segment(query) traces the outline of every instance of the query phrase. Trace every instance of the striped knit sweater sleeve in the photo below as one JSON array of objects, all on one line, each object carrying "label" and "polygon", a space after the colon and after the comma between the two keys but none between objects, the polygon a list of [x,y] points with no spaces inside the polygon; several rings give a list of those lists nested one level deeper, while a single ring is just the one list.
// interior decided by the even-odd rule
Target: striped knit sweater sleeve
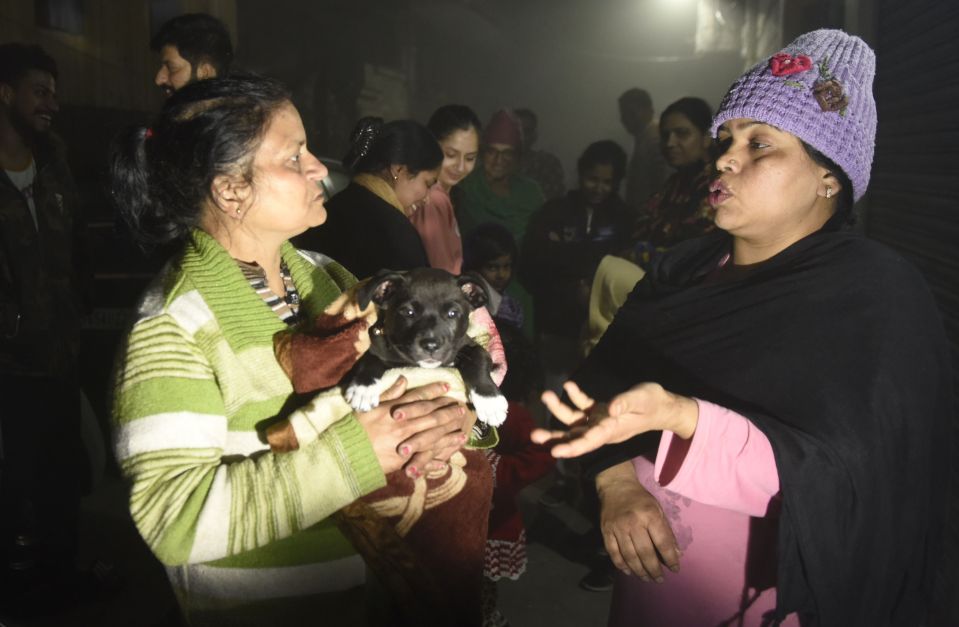
[{"label": "striped knit sweater sleeve", "polygon": [[[130,508],[137,527],[158,558],[167,565],[212,562],[264,547],[318,523],[343,506],[384,484],[384,477],[365,432],[342,401],[319,399],[293,415],[314,430],[298,451],[272,455],[257,430],[281,413],[293,390],[272,354],[272,335],[285,326],[250,287],[233,261],[213,239],[198,231],[179,262],[170,266],[145,296],[118,366],[114,407],[117,457],[124,475],[132,481]],[[286,245],[283,254],[306,307],[319,312],[352,278],[334,263],[325,268]]]}]

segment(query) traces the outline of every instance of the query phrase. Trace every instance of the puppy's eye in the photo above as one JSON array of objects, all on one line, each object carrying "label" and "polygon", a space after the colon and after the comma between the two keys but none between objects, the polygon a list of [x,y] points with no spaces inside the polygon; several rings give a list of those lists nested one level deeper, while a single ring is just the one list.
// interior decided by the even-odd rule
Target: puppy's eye
[{"label": "puppy's eye", "polygon": [[411,307],[406,307],[401,310],[401,314],[405,317],[409,318],[413,318],[415,316],[415,312],[413,308]]},{"label": "puppy's eye", "polygon": [[460,316],[460,312],[459,311],[454,309],[450,309],[447,313],[447,316],[452,319],[456,318]]}]

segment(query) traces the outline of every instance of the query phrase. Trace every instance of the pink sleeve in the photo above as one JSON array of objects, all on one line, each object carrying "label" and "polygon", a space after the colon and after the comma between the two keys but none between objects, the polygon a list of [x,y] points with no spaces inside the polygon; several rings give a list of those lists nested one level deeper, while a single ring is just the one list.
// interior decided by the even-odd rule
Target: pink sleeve
[{"label": "pink sleeve", "polygon": [[453,208],[448,195],[436,184],[430,190],[426,203],[410,215],[410,219],[420,236],[429,260],[431,267],[444,269],[455,275],[460,274],[462,263],[462,246]]},{"label": "pink sleeve", "polygon": [[664,488],[702,503],[733,510],[753,516],[766,515],[771,499],[780,492],[778,473],[772,448],[767,437],[746,418],[726,408],[697,399],[700,417],[692,440],[682,440],[670,432],[663,432],[655,463],[655,478]]},{"label": "pink sleeve", "polygon": [[475,336],[474,340],[484,347],[489,354],[493,363],[491,374],[494,383],[498,386],[502,384],[508,368],[504,346],[494,320],[486,307],[481,307],[470,313],[470,325],[476,325],[484,337]]}]

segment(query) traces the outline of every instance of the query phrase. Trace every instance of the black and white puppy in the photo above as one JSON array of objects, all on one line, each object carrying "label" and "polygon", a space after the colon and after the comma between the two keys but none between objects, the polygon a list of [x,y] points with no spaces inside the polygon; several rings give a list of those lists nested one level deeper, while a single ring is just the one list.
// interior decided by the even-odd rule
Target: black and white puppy
[{"label": "black and white puppy", "polygon": [[356,411],[367,411],[378,405],[381,390],[377,383],[389,368],[416,366],[425,368],[454,367],[458,369],[467,388],[469,401],[474,407],[479,420],[493,426],[500,426],[506,420],[507,402],[491,378],[492,360],[487,352],[467,335],[470,311],[485,305],[489,295],[479,277],[467,274],[457,277],[441,269],[422,268],[404,272],[384,270],[376,274],[356,293],[359,304],[364,310],[372,301],[377,309],[377,322],[370,330],[371,348],[360,358],[341,383],[345,398]]}]

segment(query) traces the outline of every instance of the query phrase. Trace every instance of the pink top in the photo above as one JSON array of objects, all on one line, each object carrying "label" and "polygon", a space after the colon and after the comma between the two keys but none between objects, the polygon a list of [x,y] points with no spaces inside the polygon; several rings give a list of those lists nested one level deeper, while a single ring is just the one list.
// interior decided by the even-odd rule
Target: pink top
[{"label": "pink top", "polygon": [[699,408],[699,418],[695,433],[691,440],[683,441],[671,432],[663,432],[656,460],[655,478],[664,488],[705,504],[731,509],[752,516],[765,516],[771,500],[779,491],[778,473],[772,448],[767,438],[746,418],[730,410],[696,398]]},{"label": "pink top", "polygon": [[[694,437],[685,441],[665,431],[655,462],[643,456],[632,460],[639,481],[659,503],[682,551],[680,573],[664,572],[665,584],[642,583],[637,577],[617,574],[610,609],[609,627],[698,627],[721,624],[754,627],[769,625],[776,604],[775,561],[778,521],[775,515],[764,517],[779,489],[778,474],[771,447],[766,437],[746,418],[717,405],[698,400],[699,420]],[[781,625],[785,627],[799,627],[798,617],[791,613]]]},{"label": "pink top", "polygon": [[431,267],[443,269],[455,275],[460,275],[463,258],[462,243],[450,196],[438,182],[430,188],[425,204],[410,215],[411,222],[420,235]]}]

